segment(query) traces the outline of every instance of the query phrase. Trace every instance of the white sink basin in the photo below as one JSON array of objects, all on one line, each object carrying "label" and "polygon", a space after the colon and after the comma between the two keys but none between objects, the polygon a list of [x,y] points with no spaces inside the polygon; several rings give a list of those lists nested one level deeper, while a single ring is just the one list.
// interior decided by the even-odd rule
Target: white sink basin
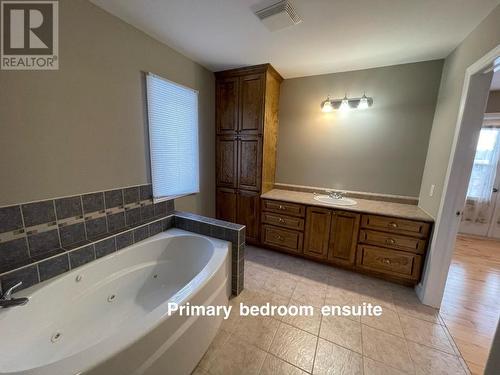
[{"label": "white sink basin", "polygon": [[320,202],[338,206],[352,206],[357,204],[358,203],[354,200],[349,198],[345,198],[345,197],[339,199],[330,197],[329,195],[316,195],[315,194],[314,199]]}]

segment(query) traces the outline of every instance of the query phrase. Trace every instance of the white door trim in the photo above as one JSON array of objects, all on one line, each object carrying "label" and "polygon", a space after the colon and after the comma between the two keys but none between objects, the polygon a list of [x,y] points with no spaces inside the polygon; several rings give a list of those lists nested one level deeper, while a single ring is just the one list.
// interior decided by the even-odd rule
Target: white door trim
[{"label": "white door trim", "polygon": [[[500,44],[466,69],[455,132],[442,195],[430,248],[425,265],[423,280],[416,287],[416,291],[421,301],[425,304],[436,307],[440,306],[453,253],[459,222],[456,212],[462,211],[464,203],[478,136],[484,114],[484,110],[480,117],[471,122],[466,113],[466,105],[474,98],[469,98],[469,89],[475,85],[483,90],[485,82],[480,82],[481,76],[477,73],[484,73],[488,68],[491,72],[493,66],[500,58]],[[483,103],[486,107],[487,92]],[[474,125],[478,125],[476,130]]]}]

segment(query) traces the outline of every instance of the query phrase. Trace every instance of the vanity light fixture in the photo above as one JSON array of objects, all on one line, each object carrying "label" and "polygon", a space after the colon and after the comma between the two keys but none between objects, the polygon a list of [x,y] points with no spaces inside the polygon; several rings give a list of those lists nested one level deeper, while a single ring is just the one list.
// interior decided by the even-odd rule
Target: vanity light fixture
[{"label": "vanity light fixture", "polygon": [[364,93],[363,96],[360,98],[359,103],[357,108],[360,109],[367,109],[369,107],[369,103],[368,99]]},{"label": "vanity light fixture", "polygon": [[367,109],[373,105],[373,97],[367,97],[365,93],[363,96],[359,98],[348,98],[346,94],[343,99],[331,99],[329,95],[321,104],[321,108],[322,112],[331,112],[335,110],[343,111],[347,111],[351,109]]},{"label": "vanity light fixture", "polygon": [[340,108],[339,106],[339,111],[343,111],[344,112],[350,110],[350,105],[349,100],[346,95],[345,95],[343,99],[341,101]]},{"label": "vanity light fixture", "polygon": [[321,103],[321,108],[322,112],[329,113],[327,112],[332,112],[334,109],[331,102],[329,95],[326,100]]}]

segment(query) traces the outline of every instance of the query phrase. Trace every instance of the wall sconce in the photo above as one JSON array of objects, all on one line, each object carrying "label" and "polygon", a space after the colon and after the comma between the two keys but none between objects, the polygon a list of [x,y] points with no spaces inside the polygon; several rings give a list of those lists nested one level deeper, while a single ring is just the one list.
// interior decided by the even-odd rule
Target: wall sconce
[{"label": "wall sconce", "polygon": [[331,99],[329,95],[321,104],[321,108],[322,112],[332,112],[335,110],[343,111],[347,111],[351,109],[367,109],[373,105],[373,97],[367,97],[364,93],[363,96],[359,98],[349,98],[345,95],[343,99]]}]

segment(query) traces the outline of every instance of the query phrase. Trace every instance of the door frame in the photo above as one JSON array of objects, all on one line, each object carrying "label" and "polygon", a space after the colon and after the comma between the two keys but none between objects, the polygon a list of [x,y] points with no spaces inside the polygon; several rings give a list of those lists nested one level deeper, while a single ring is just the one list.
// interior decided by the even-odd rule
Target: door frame
[{"label": "door frame", "polygon": [[[491,80],[486,88],[486,81],[484,73],[487,69],[493,70],[493,66],[500,63],[500,44],[467,68],[466,70],[453,142],[438,213],[435,223],[433,236],[429,253],[427,257],[422,281],[415,288],[417,295],[424,304],[436,307],[440,307],[454,250],[460,219],[457,213],[461,213],[465,202],[468,183],[471,173],[478,135],[482,125],[484,114],[484,109],[480,116],[472,115],[477,109],[474,99],[477,92],[484,95],[484,90],[487,89],[484,105],[485,109]],[[473,90],[475,95],[470,95]]]}]

